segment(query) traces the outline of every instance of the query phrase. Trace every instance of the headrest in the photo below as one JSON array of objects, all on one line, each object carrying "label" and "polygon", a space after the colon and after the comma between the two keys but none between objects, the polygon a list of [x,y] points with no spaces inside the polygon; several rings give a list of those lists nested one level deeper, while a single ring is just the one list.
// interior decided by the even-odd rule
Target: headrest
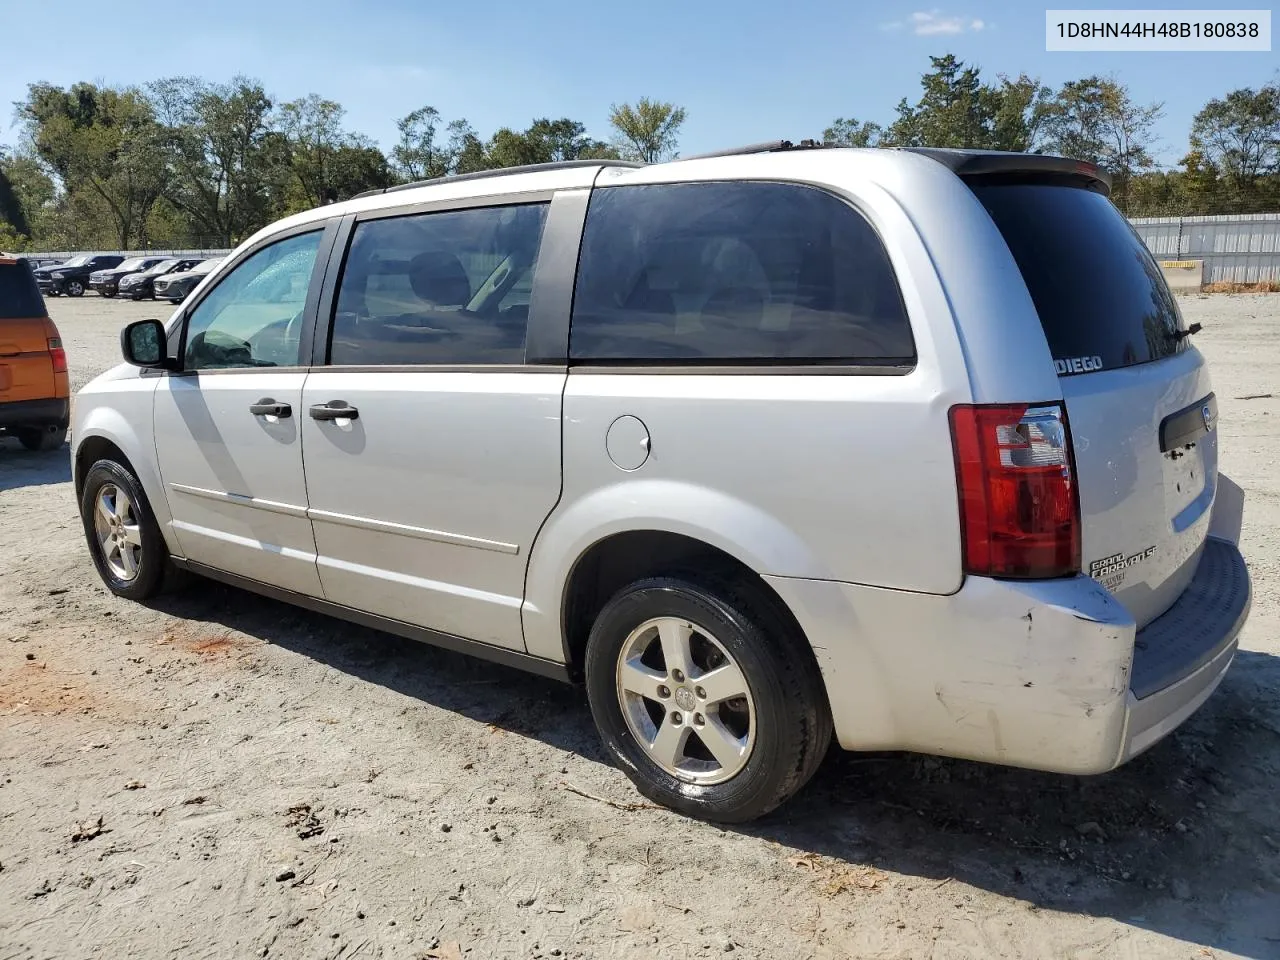
[{"label": "headrest", "polygon": [[409,278],[412,289],[418,298],[437,306],[456,306],[465,307],[470,300],[472,293],[469,279],[459,259],[448,251],[428,251],[415,256],[410,263]]}]

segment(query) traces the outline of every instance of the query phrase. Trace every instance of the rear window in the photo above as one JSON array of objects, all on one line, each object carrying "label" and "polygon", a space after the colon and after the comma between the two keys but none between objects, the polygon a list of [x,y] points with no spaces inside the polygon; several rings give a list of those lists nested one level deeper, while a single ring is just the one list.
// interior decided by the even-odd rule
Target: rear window
[{"label": "rear window", "polygon": [[0,262],[0,319],[43,317],[46,313],[44,302],[30,268],[25,262],[6,264]]},{"label": "rear window", "polygon": [[739,182],[605,187],[592,194],[586,223],[571,322],[570,356],[577,361],[808,362],[859,364],[902,364],[914,361],[915,345],[889,256],[871,225],[849,205],[816,188],[779,183]]},{"label": "rear window", "polygon": [[1176,333],[1183,328],[1180,312],[1154,259],[1131,226],[1104,195],[1083,188],[1040,184],[973,185],[974,192],[989,212],[1017,262],[1038,313],[1060,376],[1141,364],[1172,355],[1184,347]]}]

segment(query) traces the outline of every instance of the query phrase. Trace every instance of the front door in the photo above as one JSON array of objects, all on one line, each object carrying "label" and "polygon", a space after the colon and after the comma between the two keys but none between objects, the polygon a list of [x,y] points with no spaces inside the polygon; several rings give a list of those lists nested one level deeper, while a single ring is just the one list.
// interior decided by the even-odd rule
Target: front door
[{"label": "front door", "polygon": [[560,417],[565,367],[526,365],[525,343],[537,256],[548,203],[527,203],[373,219],[357,222],[336,294],[328,366],[314,368],[305,385],[299,418],[306,455],[307,487],[321,579],[327,599],[378,615],[495,645],[523,650],[520,610],[529,547],[560,493]]},{"label": "front door", "polygon": [[311,596],[321,596],[303,472],[300,422],[306,367],[300,364],[300,335],[318,298],[321,227],[264,245],[240,261],[187,312],[181,350],[182,372],[167,375],[155,393],[154,422],[158,459],[178,543],[187,560]]}]

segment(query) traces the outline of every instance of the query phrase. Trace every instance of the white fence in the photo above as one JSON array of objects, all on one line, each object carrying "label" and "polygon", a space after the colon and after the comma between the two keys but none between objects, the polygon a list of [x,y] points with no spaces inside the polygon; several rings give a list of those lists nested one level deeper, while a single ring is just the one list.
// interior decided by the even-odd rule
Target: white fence
[{"label": "white fence", "polygon": [[1155,257],[1165,261],[1203,261],[1202,283],[1256,283],[1280,280],[1280,214],[1255,214],[1204,217],[1158,218],[1134,218],[1131,222]]}]

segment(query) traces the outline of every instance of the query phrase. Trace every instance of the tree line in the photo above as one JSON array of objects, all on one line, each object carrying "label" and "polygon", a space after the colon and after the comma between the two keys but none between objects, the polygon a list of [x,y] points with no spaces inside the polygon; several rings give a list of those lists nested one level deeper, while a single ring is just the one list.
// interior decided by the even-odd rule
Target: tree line
[{"label": "tree line", "polygon": [[[176,76],[139,86],[30,84],[26,98],[14,105],[22,140],[12,148],[0,147],[0,250],[230,246],[280,216],[394,184],[496,168],[563,160],[617,158],[654,162],[676,157],[687,111],[676,104],[647,99],[610,108],[608,133],[599,139],[573,118],[536,118],[523,130],[502,127],[485,138],[464,118],[445,119],[436,108],[426,104],[397,121],[398,139],[388,151],[346,126],[343,106],[316,94],[278,103],[257,80],[239,76],[225,83]],[[1187,152],[1175,169],[1157,169],[1155,128],[1164,104],[1138,103],[1115,77],[1092,76],[1051,87],[1028,75],[985,80],[978,68],[949,55],[932,58],[917,99],[903,98],[888,123],[845,117],[834,120],[820,138],[830,145],[961,147],[1057,153],[1097,163],[1113,174],[1113,199],[1129,215],[1280,211],[1280,83],[1238,90],[1208,101],[1193,119]]]},{"label": "tree line", "polygon": [[1069,81],[1055,89],[1026,74],[984,82],[979,69],[950,55],[931,58],[931,70],[921,77],[922,94],[915,103],[903,97],[888,125],[851,118],[838,118],[823,133],[825,143],[855,146],[929,146],[1009,150],[1056,154],[1096,163],[1112,174],[1112,199],[1129,216],[1181,214],[1192,215],[1280,211],[1280,82],[1236,90],[1207,102],[1195,115],[1189,134],[1189,149],[1174,169],[1158,170],[1154,129],[1164,112],[1163,103],[1136,103],[1126,86],[1113,77],[1095,76]]}]

